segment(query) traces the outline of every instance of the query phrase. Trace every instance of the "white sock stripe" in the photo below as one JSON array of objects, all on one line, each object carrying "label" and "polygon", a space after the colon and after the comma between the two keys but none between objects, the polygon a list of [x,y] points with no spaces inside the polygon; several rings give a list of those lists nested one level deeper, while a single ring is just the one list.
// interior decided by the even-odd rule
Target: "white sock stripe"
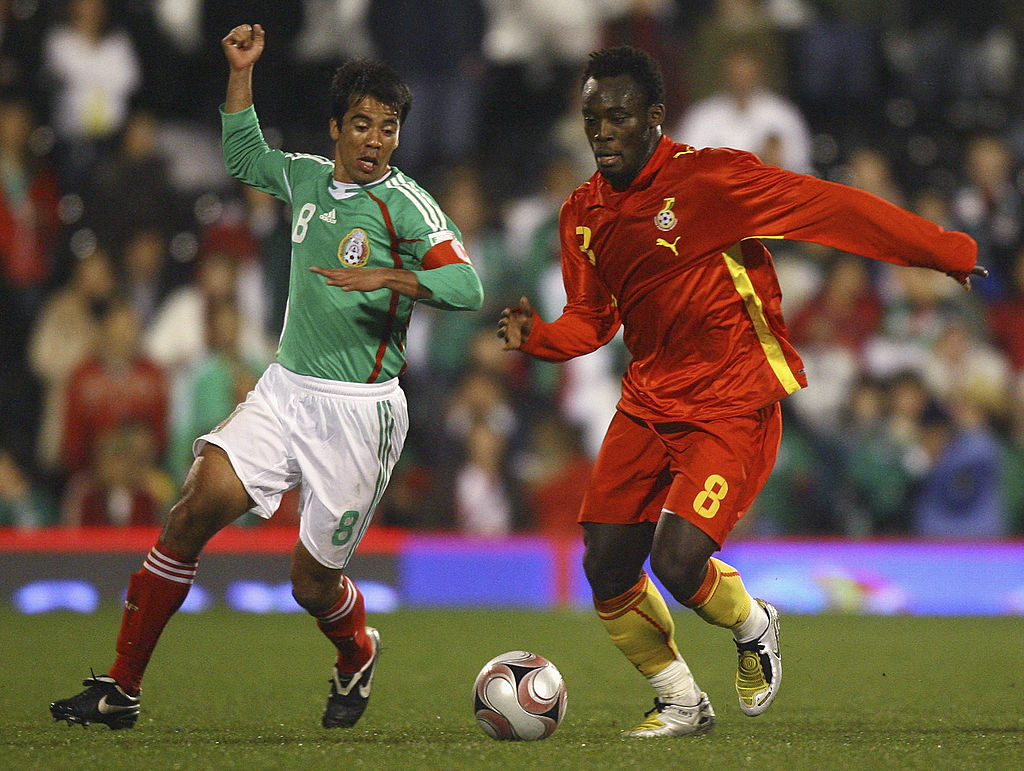
[{"label": "white sock stripe", "polygon": [[158,550],[155,546],[150,552],[148,556],[157,559],[169,567],[191,568],[194,570],[198,561],[184,562],[172,559]]},{"label": "white sock stripe", "polygon": [[169,565],[158,560],[148,559],[144,562],[144,567],[155,572],[158,570],[163,572],[173,574],[185,578],[194,578],[197,572],[196,567],[187,568],[177,568]]},{"label": "white sock stripe", "polygon": [[194,572],[189,576],[175,575],[159,569],[148,562],[144,564],[144,568],[155,575],[176,582],[189,585],[192,585],[194,581]]},{"label": "white sock stripe", "polygon": [[326,615],[317,617],[324,623],[331,623],[349,614],[354,606],[357,599],[358,595],[355,585],[345,576],[345,588],[344,602],[337,610]]},{"label": "white sock stripe", "polygon": [[185,583],[193,583],[197,570],[197,563],[185,563],[170,559],[154,549],[149,554],[144,563],[143,568],[157,575]]}]

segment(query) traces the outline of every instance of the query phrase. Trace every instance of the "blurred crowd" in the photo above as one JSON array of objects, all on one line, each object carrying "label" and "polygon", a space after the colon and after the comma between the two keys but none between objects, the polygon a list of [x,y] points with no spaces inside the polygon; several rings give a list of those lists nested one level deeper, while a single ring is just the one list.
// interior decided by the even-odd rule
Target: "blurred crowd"
[{"label": "blurred crowd", "polygon": [[[486,307],[474,315],[415,310],[404,379],[412,421],[406,450],[375,520],[377,524],[498,536],[518,530],[575,535],[575,513],[600,439],[616,403],[626,352],[620,341],[560,367],[502,352],[495,334],[498,313],[526,293],[546,318],[557,316],[564,301],[558,262],[557,219],[560,204],[594,169],[579,120],[578,76],[587,52],[606,45],[638,44],[661,61],[668,91],[667,134],[677,141],[749,149],[769,163],[857,186],[975,238],[990,276],[968,293],[947,277],[790,242],[773,244],[792,339],[806,362],[811,386],[785,401],[785,433],[775,473],[736,536],[815,535],[995,538],[1024,534],[1024,6],[1017,0],[941,4],[891,0],[270,0],[232,4],[199,0],[0,0],[0,526],[157,524],[164,517],[190,464],[192,439],[226,417],[272,359],[286,298],[291,224],[284,204],[227,178],[221,161],[218,109],[227,75],[219,40],[236,23],[262,22],[269,44],[255,76],[256,107],[271,145],[329,156],[327,86],[344,56],[375,56],[390,62],[411,84],[415,102],[393,162],[428,188],[457,223],[486,288]],[[272,521],[295,521],[294,495]]]}]

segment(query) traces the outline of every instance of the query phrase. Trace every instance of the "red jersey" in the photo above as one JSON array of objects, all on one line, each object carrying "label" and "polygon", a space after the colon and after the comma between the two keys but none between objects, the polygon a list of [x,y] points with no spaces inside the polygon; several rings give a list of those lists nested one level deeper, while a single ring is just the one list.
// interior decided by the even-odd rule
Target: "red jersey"
[{"label": "red jersey", "polygon": [[891,263],[934,268],[963,279],[975,266],[977,246],[968,235],[946,230],[866,192],[763,164],[751,153],[717,148],[698,150],[662,137],[652,157],[626,191],[616,191],[598,172],[566,199],[560,214],[561,263],[567,301],[562,317],[548,324],[536,316],[522,351],[546,360],[561,361],[590,352],[611,340],[621,324],[632,359],[624,376],[619,409],[648,421],[706,420],[751,413],[807,385],[802,361],[789,341],[780,306],[781,292],[771,257],[762,239],[804,240]]}]

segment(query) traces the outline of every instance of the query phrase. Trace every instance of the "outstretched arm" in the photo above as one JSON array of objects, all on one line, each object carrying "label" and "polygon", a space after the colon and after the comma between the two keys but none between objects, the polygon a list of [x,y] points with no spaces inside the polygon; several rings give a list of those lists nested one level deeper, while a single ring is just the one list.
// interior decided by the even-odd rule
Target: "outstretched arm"
[{"label": "outstretched arm", "polygon": [[222,40],[222,47],[229,64],[229,73],[224,111],[228,113],[240,112],[253,105],[252,74],[255,62],[260,58],[265,46],[265,33],[260,24],[243,24],[232,29]]}]

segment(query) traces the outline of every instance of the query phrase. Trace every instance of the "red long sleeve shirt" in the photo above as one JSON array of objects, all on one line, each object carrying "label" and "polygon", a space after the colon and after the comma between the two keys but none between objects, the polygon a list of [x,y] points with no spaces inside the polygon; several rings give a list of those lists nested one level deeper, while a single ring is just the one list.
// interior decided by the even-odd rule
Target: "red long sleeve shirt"
[{"label": "red long sleeve shirt", "polygon": [[784,239],[814,242],[848,252],[901,265],[929,267],[964,278],[975,266],[977,246],[968,235],[946,230],[863,191],[765,165],[750,153],[724,149],[697,150],[663,136],[652,157],[626,191],[615,191],[597,172],[564,202],[560,217],[561,259],[567,302],[561,318],[547,323],[536,316],[522,351],[546,360],[561,361],[590,352],[611,340],[621,324],[632,359],[624,376],[620,410],[650,421],[704,420],[750,413],[807,385],[801,359],[789,341],[780,306],[781,292],[771,257],[762,239]]}]

